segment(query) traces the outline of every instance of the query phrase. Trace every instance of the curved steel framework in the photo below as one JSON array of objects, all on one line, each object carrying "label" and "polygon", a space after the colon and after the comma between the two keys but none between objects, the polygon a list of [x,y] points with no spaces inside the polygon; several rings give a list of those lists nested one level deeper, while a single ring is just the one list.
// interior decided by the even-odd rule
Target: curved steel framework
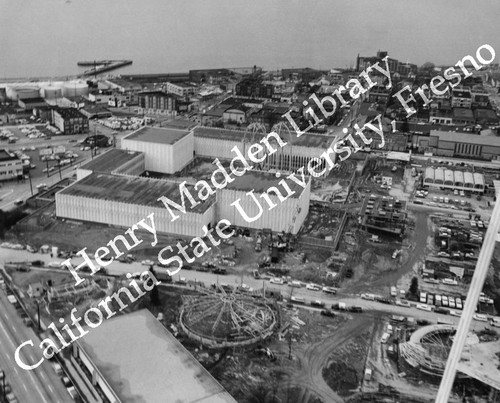
[{"label": "curved steel framework", "polygon": [[[260,123],[250,123],[245,130],[244,135],[242,139],[242,151],[243,155],[247,155],[247,153],[250,147],[257,142],[258,142],[267,135],[267,130],[265,125]],[[262,170],[265,169],[266,160],[261,163],[254,165],[254,169]],[[258,154],[257,153],[256,157],[264,156],[262,152]]]},{"label": "curved steel framework", "polygon": [[[404,343],[400,343],[399,350],[402,357],[412,366],[420,369],[424,372],[436,375],[442,375],[445,369],[446,364],[453,342],[454,336],[456,332],[456,326],[450,325],[432,325],[417,330],[412,335],[409,341]],[[472,344],[477,343],[476,337],[471,334],[468,340],[468,344]]]},{"label": "curved steel framework", "polygon": [[207,347],[233,347],[253,344],[270,336],[273,332],[277,324],[277,316],[266,299],[255,299],[250,296],[233,291],[229,292],[219,285],[216,291],[205,290],[205,296],[187,299],[182,306],[179,321],[180,327],[192,339],[200,342]]}]

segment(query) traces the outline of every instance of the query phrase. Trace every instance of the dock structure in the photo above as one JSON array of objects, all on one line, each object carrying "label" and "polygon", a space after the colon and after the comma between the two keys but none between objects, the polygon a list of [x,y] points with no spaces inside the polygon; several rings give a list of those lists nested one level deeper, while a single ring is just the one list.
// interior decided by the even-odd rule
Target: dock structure
[{"label": "dock structure", "polygon": [[92,66],[92,68],[83,72],[79,77],[83,77],[95,75],[110,71],[129,65],[133,63],[131,60],[100,60],[98,61],[81,61],[77,62],[77,66],[83,67]]}]

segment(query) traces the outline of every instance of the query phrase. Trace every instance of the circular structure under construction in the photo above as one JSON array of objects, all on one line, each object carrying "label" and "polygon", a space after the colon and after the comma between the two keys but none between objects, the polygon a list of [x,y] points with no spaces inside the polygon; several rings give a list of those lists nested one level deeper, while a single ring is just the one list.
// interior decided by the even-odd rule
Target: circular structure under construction
[{"label": "circular structure under construction", "polygon": [[[407,342],[399,344],[399,350],[401,355],[406,361],[410,365],[415,368],[419,368],[423,372],[433,375],[442,376],[456,331],[456,326],[450,325],[439,324],[424,327],[415,331]],[[465,348],[462,354],[466,353],[469,347],[479,342],[478,336],[470,332],[467,337]]]},{"label": "circular structure under construction", "polygon": [[223,287],[218,287],[216,291],[206,291],[206,295],[199,297],[192,297],[185,300],[180,313],[179,323],[181,328],[189,338],[198,342],[207,347],[214,348],[222,348],[244,346],[256,343],[272,335],[278,323],[276,313],[265,298],[253,299],[250,295],[233,292],[226,292]]}]

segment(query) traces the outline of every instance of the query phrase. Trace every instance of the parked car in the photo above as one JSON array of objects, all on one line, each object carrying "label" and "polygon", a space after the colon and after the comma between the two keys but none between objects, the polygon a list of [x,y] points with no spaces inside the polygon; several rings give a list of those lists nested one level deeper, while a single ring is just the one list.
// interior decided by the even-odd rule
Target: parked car
[{"label": "parked car", "polygon": [[279,278],[271,278],[270,283],[274,284],[283,285],[284,283],[283,279]]},{"label": "parked car", "polygon": [[313,284],[307,284],[306,287],[307,290],[318,291],[322,289],[317,285]]},{"label": "parked car", "polygon": [[487,316],[482,314],[474,314],[473,317],[473,319],[478,321],[487,322],[488,320]]},{"label": "parked car", "polygon": [[430,305],[422,304],[418,304],[417,303],[416,308],[424,311],[430,311],[428,312],[432,311],[432,307],[428,306]]},{"label": "parked car", "polygon": [[143,260],[141,263],[142,265],[147,266],[154,266],[155,264],[156,263],[151,260]]},{"label": "parked car", "polygon": [[323,292],[331,294],[336,294],[337,291],[336,288],[330,287],[323,287],[322,290]]}]

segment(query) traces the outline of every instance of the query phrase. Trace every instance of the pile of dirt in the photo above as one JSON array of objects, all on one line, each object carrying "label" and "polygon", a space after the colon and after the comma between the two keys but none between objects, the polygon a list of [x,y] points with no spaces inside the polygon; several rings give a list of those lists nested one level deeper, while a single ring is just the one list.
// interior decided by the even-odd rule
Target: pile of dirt
[{"label": "pile of dirt", "polygon": [[329,366],[323,369],[323,377],[329,386],[341,396],[346,396],[350,395],[352,390],[358,387],[360,380],[355,369],[345,362],[331,362]]}]

